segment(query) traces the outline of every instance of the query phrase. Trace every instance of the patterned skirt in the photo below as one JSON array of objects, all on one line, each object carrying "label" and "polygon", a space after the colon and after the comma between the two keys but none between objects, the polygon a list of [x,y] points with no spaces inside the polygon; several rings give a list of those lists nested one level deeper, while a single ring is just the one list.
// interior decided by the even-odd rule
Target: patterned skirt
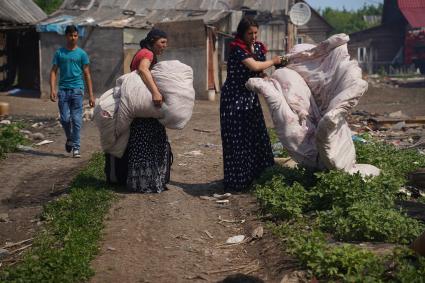
[{"label": "patterned skirt", "polygon": [[165,127],[156,119],[150,118],[138,118],[133,120],[131,125],[129,141],[128,145],[129,161],[127,181],[127,187],[130,191],[145,193],[159,193],[166,190],[167,159],[167,139]]}]

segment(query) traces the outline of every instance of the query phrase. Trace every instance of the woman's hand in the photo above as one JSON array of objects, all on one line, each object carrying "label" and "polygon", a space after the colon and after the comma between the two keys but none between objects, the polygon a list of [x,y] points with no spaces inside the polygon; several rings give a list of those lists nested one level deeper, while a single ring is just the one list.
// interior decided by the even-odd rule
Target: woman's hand
[{"label": "woman's hand", "polygon": [[281,64],[282,56],[274,56],[272,59],[274,65],[279,65]]},{"label": "woman's hand", "polygon": [[152,100],[155,107],[161,107],[163,102],[163,98],[161,94],[159,93],[155,93],[153,94],[152,95]]}]

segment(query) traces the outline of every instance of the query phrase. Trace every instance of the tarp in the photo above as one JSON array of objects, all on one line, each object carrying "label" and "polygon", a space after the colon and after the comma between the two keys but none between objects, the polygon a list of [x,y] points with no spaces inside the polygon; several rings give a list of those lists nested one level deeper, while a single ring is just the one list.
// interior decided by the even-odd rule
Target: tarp
[{"label": "tarp", "polygon": [[[65,33],[66,26],[71,25],[69,24],[74,24],[73,21],[76,17],[75,16],[63,15],[62,15],[55,18],[54,21],[50,21],[42,22],[36,25],[36,31],[39,32],[55,32],[61,35],[64,35]],[[77,25],[76,26],[80,37],[84,37],[85,35],[85,28],[81,26]]]}]

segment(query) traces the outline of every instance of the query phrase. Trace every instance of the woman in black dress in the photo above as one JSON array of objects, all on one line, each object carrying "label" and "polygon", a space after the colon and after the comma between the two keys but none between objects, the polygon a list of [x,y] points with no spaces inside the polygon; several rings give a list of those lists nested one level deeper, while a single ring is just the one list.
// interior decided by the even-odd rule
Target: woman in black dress
[{"label": "woman in black dress", "polygon": [[270,60],[266,60],[266,48],[261,42],[257,41],[258,24],[253,19],[245,17],[240,22],[237,28],[237,35],[235,39],[230,45],[230,53],[227,63],[227,78],[221,90],[220,109],[221,134],[223,149],[224,181],[225,190],[245,191],[255,178],[259,176],[266,168],[272,166],[274,162],[271,146],[258,96],[253,92],[246,89],[245,84],[249,78],[261,76],[263,71],[272,66],[281,64],[284,58],[276,56]]},{"label": "woman in black dress", "polygon": [[[165,128],[157,119],[151,118],[137,118],[132,121],[130,132],[130,136],[127,150],[129,160],[128,165],[127,188],[135,192],[150,193],[160,193],[166,189],[167,178],[168,154],[169,154],[167,137]],[[141,49],[137,52],[132,61],[130,67],[131,71],[137,70],[142,79],[152,94],[152,101],[156,107],[162,107],[163,99],[154,81],[150,71],[157,62],[157,55],[161,54],[167,46],[167,36],[165,32],[157,29],[153,29],[148,33],[147,37],[140,42]]]}]

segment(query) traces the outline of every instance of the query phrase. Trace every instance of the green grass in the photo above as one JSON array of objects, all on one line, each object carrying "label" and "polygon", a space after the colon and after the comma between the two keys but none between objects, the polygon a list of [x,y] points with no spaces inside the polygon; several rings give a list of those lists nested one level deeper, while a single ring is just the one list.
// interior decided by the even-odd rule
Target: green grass
[{"label": "green grass", "polygon": [[19,123],[13,123],[9,125],[0,125],[0,158],[4,158],[6,154],[7,153],[16,151],[19,144],[24,144],[28,143],[27,139],[25,139],[23,135],[18,131],[23,128],[23,125]]},{"label": "green grass", "polygon": [[90,262],[98,252],[98,244],[103,226],[103,220],[110,206],[114,196],[104,179],[103,167],[104,161],[102,154],[95,154],[89,164],[74,180],[70,186],[70,191],[68,195],[62,197],[57,200],[46,205],[42,214],[42,218],[45,222],[43,228],[36,237],[31,250],[25,255],[22,261],[15,266],[4,270],[0,275],[0,282],[76,282],[85,281],[93,275],[93,271],[90,267]]},{"label": "green grass", "polygon": [[[310,276],[328,282],[425,282],[425,259],[414,255],[407,249],[407,245],[425,230],[425,224],[407,216],[404,210],[396,208],[395,203],[398,199],[398,189],[407,182],[407,173],[425,165],[425,157],[414,150],[398,150],[392,146],[370,140],[365,144],[356,143],[357,159],[359,163],[370,163],[382,169],[381,175],[375,178],[362,178],[359,174],[351,175],[341,171],[332,171],[316,173],[300,168],[291,169],[276,166],[267,171],[259,178],[254,186],[254,192],[264,213],[272,214],[274,220],[270,225],[272,229],[283,241],[286,251],[296,256],[302,267],[309,271]],[[355,244],[357,241],[395,243],[401,248],[386,256],[377,256],[370,251]],[[335,245],[335,241],[346,244]]]}]

